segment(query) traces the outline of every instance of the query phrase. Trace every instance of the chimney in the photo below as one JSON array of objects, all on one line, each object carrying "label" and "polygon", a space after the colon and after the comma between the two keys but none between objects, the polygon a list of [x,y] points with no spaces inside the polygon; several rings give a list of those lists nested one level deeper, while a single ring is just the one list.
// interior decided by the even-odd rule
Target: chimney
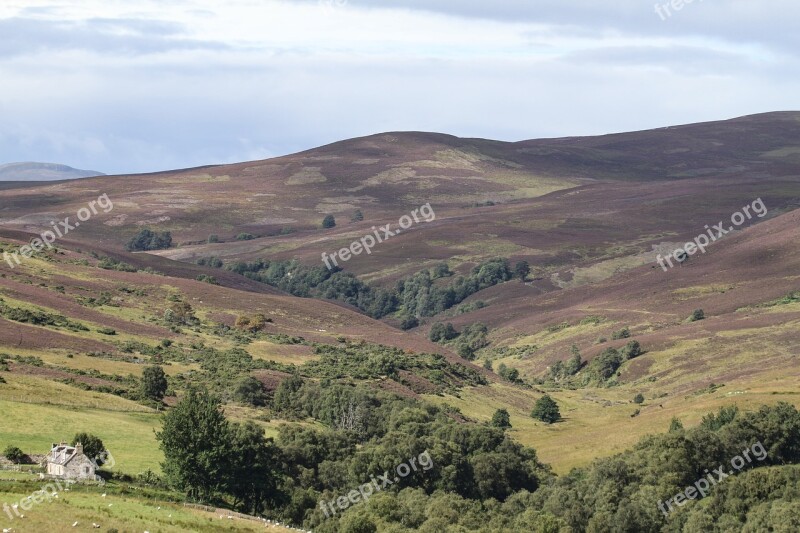
[{"label": "chimney", "polygon": [[80,454],[83,454],[83,447],[81,443],[79,442],[75,444],[76,455]]}]

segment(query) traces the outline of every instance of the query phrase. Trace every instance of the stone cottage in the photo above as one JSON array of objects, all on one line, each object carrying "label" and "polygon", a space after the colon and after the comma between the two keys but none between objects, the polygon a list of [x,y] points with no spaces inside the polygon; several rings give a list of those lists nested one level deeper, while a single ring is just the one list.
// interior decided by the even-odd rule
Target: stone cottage
[{"label": "stone cottage", "polygon": [[73,447],[64,443],[58,444],[54,443],[50,452],[47,457],[47,474],[67,479],[87,479],[94,480],[95,476],[96,464],[88,457],[83,452],[83,447],[79,442]]}]

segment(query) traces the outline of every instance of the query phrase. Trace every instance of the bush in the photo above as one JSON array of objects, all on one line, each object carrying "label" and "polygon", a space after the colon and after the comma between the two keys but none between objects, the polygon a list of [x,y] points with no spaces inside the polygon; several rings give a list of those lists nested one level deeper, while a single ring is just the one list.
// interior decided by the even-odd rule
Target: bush
[{"label": "bush", "polygon": [[141,393],[145,398],[156,401],[161,401],[167,392],[168,382],[163,368],[159,366],[151,366],[144,369],[141,384]]},{"label": "bush", "polygon": [[208,236],[207,242],[210,244],[215,243],[219,243],[220,241],[218,235],[213,234]]},{"label": "bush", "polygon": [[172,244],[172,237],[170,232],[166,231],[157,233],[147,229],[143,229],[127,243],[126,248],[129,251],[146,251],[164,249],[169,248]]},{"label": "bush", "polygon": [[249,233],[241,233],[236,236],[236,240],[243,241],[251,240],[255,239],[255,236]]},{"label": "bush", "polygon": [[357,209],[351,218],[351,222],[357,222],[362,221],[364,220],[364,216],[360,209]]},{"label": "bush", "polygon": [[3,454],[8,460],[16,464],[22,463],[27,457],[21,449],[15,446],[9,445],[5,450]]},{"label": "bush", "polygon": [[626,346],[622,349],[622,353],[625,359],[632,359],[640,356],[643,352],[640,345],[639,341],[632,340],[626,344]]},{"label": "bush", "polygon": [[451,323],[444,324],[440,323],[435,323],[432,327],[429,333],[429,339],[434,342],[441,342],[451,340],[455,338],[459,335]]},{"label": "bush", "polygon": [[546,394],[537,401],[531,413],[532,417],[545,423],[550,424],[557,422],[561,417],[557,403],[548,395]]},{"label": "bush", "polygon": [[414,328],[419,325],[419,320],[415,317],[406,317],[402,319],[400,326],[402,330],[409,330]]},{"label": "bush", "polygon": [[498,409],[494,414],[491,421],[491,426],[500,428],[502,429],[511,428],[512,426],[510,422],[510,415],[506,409]]},{"label": "bush", "polygon": [[644,396],[640,393],[639,393],[634,397],[633,402],[637,404],[642,404],[644,401]]},{"label": "bush", "polygon": [[704,311],[701,309],[695,309],[689,319],[689,321],[692,322],[699,321],[705,319]]},{"label": "bush", "polygon": [[322,224],[322,228],[327,229],[328,229],[332,228],[336,226],[335,217],[332,215],[327,215],[323,220]]},{"label": "bush", "polygon": [[70,444],[74,446],[79,443],[83,446],[84,455],[97,462],[98,466],[102,466],[102,459],[105,455],[106,447],[100,438],[94,435],[84,432],[80,432],[75,435]]},{"label": "bush", "polygon": [[107,327],[101,327],[97,329],[97,332],[106,335],[116,335],[116,331],[114,329]]},{"label": "bush", "polygon": [[612,334],[612,340],[617,340],[631,337],[629,329],[626,327]]}]

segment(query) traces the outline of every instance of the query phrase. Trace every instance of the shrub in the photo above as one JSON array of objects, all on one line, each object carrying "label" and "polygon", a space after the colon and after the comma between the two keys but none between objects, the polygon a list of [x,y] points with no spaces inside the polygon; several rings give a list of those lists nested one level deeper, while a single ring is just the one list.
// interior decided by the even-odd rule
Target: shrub
[{"label": "shrub", "polygon": [[617,340],[621,339],[628,338],[631,336],[628,327],[626,327],[612,334],[612,340]]},{"label": "shrub", "polygon": [[537,401],[531,413],[532,417],[545,423],[550,424],[557,422],[561,417],[557,403],[548,395],[546,394]]},{"label": "shrub", "polygon": [[4,450],[3,454],[8,460],[16,464],[22,463],[27,457],[21,449],[15,446],[10,445]]},{"label": "shrub", "polygon": [[157,233],[147,229],[143,229],[127,243],[126,248],[129,251],[144,251],[166,249],[172,245],[172,237],[170,232],[166,231]]},{"label": "shrub", "polygon": [[236,236],[236,240],[243,241],[251,240],[255,239],[255,236],[249,233],[241,233]]},{"label": "shrub", "polygon": [[626,344],[622,351],[623,356],[627,359],[632,359],[640,356],[643,352],[640,345],[639,341],[632,340]]},{"label": "shrub", "polygon": [[360,209],[357,209],[351,218],[351,222],[357,222],[362,221],[364,220],[364,216]]},{"label": "shrub", "polygon": [[689,321],[692,322],[699,321],[705,319],[704,311],[701,309],[695,309],[689,319]]},{"label": "shrub", "polygon": [[162,367],[158,366],[151,366],[144,369],[141,384],[141,393],[145,398],[156,401],[161,401],[167,392],[168,382]]},{"label": "shrub", "polygon": [[506,409],[498,409],[494,414],[491,421],[491,426],[500,428],[502,429],[511,428],[512,426],[510,422],[510,415]]},{"label": "shrub", "polygon": [[332,215],[327,215],[323,220],[322,224],[322,228],[327,229],[328,229],[332,228],[336,226],[335,217]]},{"label": "shrub", "polygon": [[210,244],[215,243],[219,243],[220,241],[218,235],[212,234],[213,235],[209,235],[207,241]]},{"label": "shrub", "polygon": [[402,330],[409,330],[414,328],[419,325],[419,320],[415,317],[406,317],[402,319],[400,326]]},{"label": "shrub", "polygon": [[637,404],[642,404],[644,401],[644,396],[640,393],[639,393],[634,397],[633,402]]},{"label": "shrub", "polygon": [[114,329],[107,327],[101,327],[97,329],[97,332],[106,335],[116,335],[116,331]]}]

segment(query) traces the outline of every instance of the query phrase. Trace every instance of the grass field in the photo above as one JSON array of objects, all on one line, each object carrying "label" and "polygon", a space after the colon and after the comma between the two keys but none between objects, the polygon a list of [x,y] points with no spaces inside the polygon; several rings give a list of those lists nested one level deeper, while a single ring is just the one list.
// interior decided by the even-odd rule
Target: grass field
[{"label": "grass field", "polygon": [[[291,530],[272,524],[238,518],[229,518],[226,512],[209,512],[153,499],[149,500],[111,482],[104,487],[89,485],[74,485],[67,491],[58,492],[58,497],[42,498],[41,503],[33,503],[28,511],[18,509],[23,518],[12,513],[13,519],[5,512],[0,513],[0,523],[4,529],[9,528],[16,533],[31,533],[73,531],[109,531],[113,529],[123,532],[156,532],[160,533],[238,531],[273,531],[283,533]],[[0,503],[17,504],[43,487],[46,483],[28,475],[16,474],[12,477],[25,482],[10,482],[7,475],[0,477]]]}]

